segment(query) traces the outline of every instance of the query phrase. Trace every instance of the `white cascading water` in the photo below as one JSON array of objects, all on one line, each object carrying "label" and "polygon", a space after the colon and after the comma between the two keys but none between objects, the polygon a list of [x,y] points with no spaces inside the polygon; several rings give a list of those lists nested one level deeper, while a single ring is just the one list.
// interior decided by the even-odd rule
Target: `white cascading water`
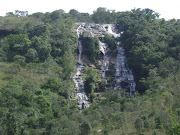
[{"label": "white cascading water", "polygon": [[[78,51],[79,49],[78,59],[77,72],[74,76],[73,79],[75,83],[77,92],[78,105],[81,110],[90,106],[90,103],[88,98],[85,92],[84,86],[84,82],[82,78],[82,76],[84,69],[85,68],[81,59],[83,47],[82,49],[82,42],[80,36],[84,32],[89,34],[88,36],[94,37],[95,36],[99,38],[99,39],[104,37],[104,32],[115,37],[116,38],[120,37],[120,34],[116,32],[115,25],[113,24],[103,24],[103,25],[91,23],[89,24],[84,23],[80,23],[78,29],[77,27],[78,43]],[[128,67],[127,64],[124,49],[120,46],[120,42],[117,42],[117,55],[114,61],[115,61],[115,84],[114,89],[128,89],[130,92],[130,96],[133,91],[135,91],[135,86],[136,86],[132,72]],[[106,79],[106,70],[107,72],[110,64],[110,63],[114,63],[110,61],[108,45],[99,40],[100,50],[103,54],[103,58],[101,62],[100,61],[101,69],[101,74],[103,79]]]},{"label": "white cascading water", "polygon": [[99,40],[100,50],[103,54],[103,58],[101,66],[101,74],[102,78],[105,78],[106,75],[105,74],[108,69],[109,65],[109,59],[107,55],[107,45],[104,43],[100,41]]},{"label": "white cascading water", "polygon": [[[120,42],[115,43],[117,44],[117,51],[118,51],[116,59],[115,70],[116,70],[115,75],[115,87],[113,88],[118,89],[124,88],[129,90],[130,94],[131,97],[132,92],[136,90],[135,89],[136,84],[134,80],[133,73],[132,75],[132,70],[129,69],[127,65],[125,54],[124,48],[120,47]],[[108,25],[104,25],[104,29],[110,34],[114,36],[116,38],[120,37],[120,34],[118,34],[111,29],[114,29],[115,31],[115,25],[111,24],[106,24]]]},{"label": "white cascading water", "polygon": [[[115,76],[116,83],[115,85],[115,89],[122,88],[124,88],[129,89],[130,93],[130,96],[132,92],[135,91],[135,86],[136,86],[132,72],[132,70],[131,70],[127,67],[125,53],[124,54],[124,49],[122,47],[118,46],[117,51],[118,49],[118,53],[116,59],[116,66],[115,64],[116,68],[115,66],[116,71]],[[125,84],[125,83],[127,84],[123,86],[122,82],[123,83]]]},{"label": "white cascading water", "polygon": [[87,96],[85,92],[84,86],[84,82],[82,78],[83,77],[81,77],[85,67],[84,66],[81,60],[82,50],[82,42],[80,38],[81,33],[82,34],[80,30],[82,28],[81,24],[77,29],[78,41],[78,51],[79,49],[78,59],[77,72],[73,77],[73,81],[75,82],[76,88],[77,93],[78,105],[80,109],[84,109],[90,106],[90,103]]},{"label": "white cascading water", "polygon": [[[118,35],[115,31],[114,33],[115,29],[115,24],[104,24],[103,26],[104,30],[108,32],[109,34],[114,36],[115,38],[120,37],[120,36],[119,32]],[[113,29],[113,30],[112,31],[112,29]]]}]

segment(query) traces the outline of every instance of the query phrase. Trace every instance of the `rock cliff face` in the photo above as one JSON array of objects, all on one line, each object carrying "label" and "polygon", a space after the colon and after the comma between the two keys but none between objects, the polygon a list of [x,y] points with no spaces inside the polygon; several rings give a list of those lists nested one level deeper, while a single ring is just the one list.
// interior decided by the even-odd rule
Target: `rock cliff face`
[{"label": "rock cliff face", "polygon": [[80,38],[80,37],[82,34],[82,30],[81,30],[83,27],[83,25],[79,25],[77,29],[78,41],[78,51],[79,49],[78,59],[77,72],[73,77],[74,83],[75,81],[77,95],[78,103],[79,108],[82,109],[89,107],[90,103],[88,100],[88,98],[85,92],[84,86],[84,82],[82,78],[82,76],[84,69],[85,65],[84,67],[83,63],[81,59],[82,55],[82,42]]},{"label": "rock cliff face", "polygon": [[[99,70],[101,70],[101,74],[102,78],[106,80],[106,87],[108,87],[112,89],[124,89],[128,90],[130,94],[135,91],[135,84],[136,86],[132,72],[128,67],[124,50],[121,46],[120,41],[118,41],[118,37],[120,37],[120,33],[117,33],[116,26],[113,24],[104,24],[84,23],[76,23],[77,27],[78,43],[79,43],[77,59],[78,63],[77,68],[77,72],[75,76],[73,78],[76,85],[77,95],[77,97],[80,109],[87,108],[90,104],[84,88],[84,83],[81,77],[83,73],[85,66],[89,66],[94,64],[88,61],[88,57],[84,55],[82,55],[83,53],[83,47],[81,37],[97,37],[99,41],[99,49],[101,54],[101,58],[96,60],[97,65],[96,66],[100,67]],[[106,43],[104,39],[106,34],[112,37],[113,37],[116,47],[117,48],[113,51],[109,48],[111,48],[110,44]]]}]

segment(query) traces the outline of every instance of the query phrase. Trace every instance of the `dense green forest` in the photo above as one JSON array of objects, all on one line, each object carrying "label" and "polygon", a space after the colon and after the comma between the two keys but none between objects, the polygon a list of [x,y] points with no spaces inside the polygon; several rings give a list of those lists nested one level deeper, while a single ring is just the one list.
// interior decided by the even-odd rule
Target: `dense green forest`
[{"label": "dense green forest", "polygon": [[[100,7],[93,14],[81,13],[74,9],[70,10],[68,14],[62,9],[51,12],[43,13],[38,12],[24,17],[18,16],[10,12],[4,17],[0,17],[0,117],[0,134],[3,135],[101,135],[161,135],[165,134],[170,135],[180,135],[180,20],[173,19],[168,21],[164,19],[159,19],[159,14],[149,9],[134,9],[130,11],[122,12],[118,12]],[[77,62],[76,58],[78,43],[75,22],[91,22],[103,24],[116,24],[119,32],[122,32],[121,37],[118,39],[125,50],[127,58],[128,64],[133,71],[137,85],[135,94],[130,98],[128,94],[124,90],[118,89],[111,89],[105,88],[105,82],[101,77],[100,72],[98,67],[86,67],[84,74],[85,86],[90,96],[91,106],[82,110],[78,110],[75,87],[72,77],[76,72],[76,68]],[[83,37],[83,40],[86,46],[85,52],[89,57],[90,62],[96,65],[96,60],[100,58],[100,54],[98,46],[97,38]],[[116,48],[113,38],[107,35],[104,39],[115,54]],[[115,94],[120,92],[122,94]]]}]

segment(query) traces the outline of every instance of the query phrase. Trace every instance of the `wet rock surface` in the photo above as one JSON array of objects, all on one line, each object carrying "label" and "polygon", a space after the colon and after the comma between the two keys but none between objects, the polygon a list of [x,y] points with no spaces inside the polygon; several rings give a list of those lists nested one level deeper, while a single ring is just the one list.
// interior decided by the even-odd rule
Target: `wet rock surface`
[{"label": "wet rock surface", "polygon": [[[81,38],[81,36],[94,37],[98,37],[99,41],[99,45],[100,51],[102,55],[102,58],[98,63],[100,67],[101,73],[102,78],[106,80],[107,84],[107,88],[108,87],[115,89],[127,89],[131,95],[132,92],[135,91],[135,86],[136,86],[132,72],[128,67],[127,63],[124,49],[121,46],[119,41],[117,39],[116,44],[117,48],[116,52],[118,53],[114,56],[111,55],[111,51],[106,43],[101,39],[105,37],[105,34],[108,34],[112,36],[116,39],[121,36],[120,35],[116,30],[116,25],[112,24],[105,24],[85,23],[77,23],[78,46],[78,52],[79,50],[77,61],[77,72],[74,76],[73,79],[76,85],[78,104],[79,108],[82,109],[86,108],[90,106],[90,103],[84,88],[84,82],[82,78],[82,75],[84,71],[85,66],[89,65],[85,62],[85,59],[83,55],[83,48]],[[108,71],[112,78],[111,81],[107,80],[106,72],[107,73],[108,73]],[[111,69],[108,68],[111,67]]]}]

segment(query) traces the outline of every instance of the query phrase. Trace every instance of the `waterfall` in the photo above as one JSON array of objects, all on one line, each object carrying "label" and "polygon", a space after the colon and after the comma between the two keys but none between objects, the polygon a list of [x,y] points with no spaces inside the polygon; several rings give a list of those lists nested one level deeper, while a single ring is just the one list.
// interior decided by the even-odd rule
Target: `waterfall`
[{"label": "waterfall", "polygon": [[103,54],[103,58],[101,66],[101,74],[102,78],[105,78],[105,74],[108,69],[109,65],[109,59],[107,55],[107,45],[104,43],[100,41],[99,42],[100,46],[100,50]]},{"label": "waterfall", "polygon": [[80,64],[82,64],[81,58],[82,52],[82,42],[79,38],[78,40],[78,51],[79,49],[78,62]]},{"label": "waterfall", "polygon": [[80,37],[84,32],[85,36],[95,37],[98,37],[100,50],[102,53],[102,60],[99,60],[100,70],[101,68],[101,74],[102,78],[106,80],[107,79],[106,74],[106,73],[109,69],[109,65],[111,64],[115,65],[114,68],[115,69],[114,80],[115,84],[114,85],[111,81],[112,85],[109,87],[116,89],[125,89],[129,90],[130,96],[133,91],[135,91],[135,86],[136,86],[132,72],[128,67],[127,63],[124,49],[120,46],[120,42],[116,42],[117,46],[117,56],[115,57],[110,54],[110,52],[111,52],[106,43],[103,43],[103,39],[105,35],[104,36],[105,33],[111,35],[115,38],[116,38],[120,37],[120,33],[117,33],[115,24],[106,24],[100,25],[102,24],[86,23],[79,23],[76,25],[79,25],[77,29],[78,41],[78,49],[79,51],[77,59],[78,64],[77,67],[77,72],[73,77],[76,87],[76,91],[77,95],[78,105],[80,109],[83,109],[90,106],[90,103],[88,98],[85,92],[84,86],[84,82],[82,78],[82,75],[84,71],[85,66],[83,65],[87,65],[89,64],[84,62],[86,61],[82,61],[82,58],[81,58],[83,50],[81,37]]},{"label": "waterfall", "polygon": [[116,63],[115,68],[116,69],[115,78],[116,83],[115,85],[115,89],[121,88],[128,89],[130,93],[130,96],[132,92],[135,91],[135,84],[136,86],[132,72],[133,71],[129,69],[126,62],[126,58],[125,56],[124,49],[121,47],[119,45],[117,49],[118,51],[116,59]]},{"label": "waterfall", "polygon": [[105,31],[111,35],[113,35],[115,38],[120,37],[120,33],[116,33],[115,30],[115,24],[104,24],[103,27]]},{"label": "waterfall", "polygon": [[[115,43],[117,44],[117,51],[118,51],[117,53],[115,65],[115,84],[114,89],[119,89],[123,88],[124,89],[128,89],[131,97],[132,92],[136,90],[135,89],[136,84],[134,80],[133,73],[132,75],[132,70],[129,69],[127,65],[126,57],[125,56],[125,52],[123,48],[121,47],[120,46],[120,42]],[[112,35],[116,38],[120,37],[120,34],[117,34],[115,31],[115,25],[111,24],[106,24],[105,26],[104,24],[104,29],[111,35]]]},{"label": "waterfall", "polygon": [[85,92],[84,86],[84,82],[81,76],[82,76],[85,66],[83,64],[81,60],[82,52],[82,42],[80,38],[80,36],[82,33],[83,32],[79,29],[81,29],[84,27],[80,25],[77,29],[78,41],[78,51],[79,49],[78,60],[77,71],[75,75],[73,76],[73,80],[75,83],[77,95],[76,98],[77,96],[78,104],[79,108],[82,109],[89,107],[90,103],[87,96]]}]

